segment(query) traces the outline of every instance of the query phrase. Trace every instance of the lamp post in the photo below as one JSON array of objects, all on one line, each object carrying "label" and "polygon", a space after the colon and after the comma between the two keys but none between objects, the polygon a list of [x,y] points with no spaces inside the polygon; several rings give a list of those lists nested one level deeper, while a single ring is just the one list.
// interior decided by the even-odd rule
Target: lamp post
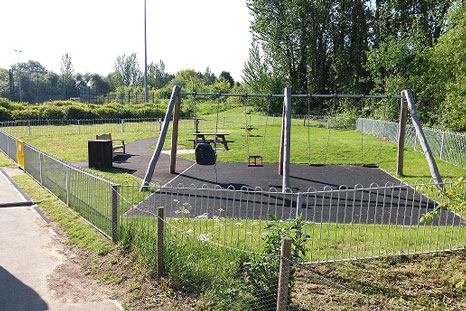
[{"label": "lamp post", "polygon": [[148,97],[147,78],[147,47],[146,28],[146,0],[144,0],[144,37],[145,53],[144,80],[144,85],[145,89],[144,100],[146,104],[148,101]]},{"label": "lamp post", "polygon": [[19,97],[21,103],[22,101],[21,86],[20,69],[20,65],[19,67],[20,61],[20,53],[22,53],[22,51],[20,50],[13,50],[17,53],[18,57],[18,64],[17,68],[18,72],[18,81],[19,93]]}]

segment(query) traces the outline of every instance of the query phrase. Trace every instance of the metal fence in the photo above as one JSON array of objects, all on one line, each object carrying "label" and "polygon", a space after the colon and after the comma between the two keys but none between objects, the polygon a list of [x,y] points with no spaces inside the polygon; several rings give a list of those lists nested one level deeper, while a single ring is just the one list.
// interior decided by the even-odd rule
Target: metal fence
[{"label": "metal fence", "polygon": [[[112,236],[112,206],[111,202],[112,198],[111,193],[112,182],[100,176],[91,173],[56,158],[25,143],[24,145],[25,167],[25,171],[43,186],[76,211],[101,232],[110,237]],[[9,156],[12,160],[17,161],[16,146],[16,138],[11,136],[0,129],[0,150]]]},{"label": "metal fence", "polygon": [[161,188],[157,186],[150,195],[137,193],[137,186],[119,186],[120,207],[123,226],[139,223],[138,227],[150,227],[159,207],[164,207],[167,222],[200,239],[211,241],[217,244],[252,252],[260,252],[263,245],[263,235],[267,233],[266,226],[275,219],[285,227],[293,225],[298,216],[304,221],[305,231],[310,237],[307,249],[305,261],[309,263],[349,260],[406,254],[413,254],[466,248],[466,231],[461,204],[466,198],[466,182],[456,183],[447,180],[444,191],[433,183],[409,185],[402,183],[396,185],[389,183],[383,186],[372,184],[368,189],[361,186],[333,188],[327,187],[322,191],[311,189],[303,193],[279,192],[274,189],[267,191],[258,188],[254,190],[248,189],[236,190],[232,187],[227,188],[187,187],[182,186]]},{"label": "metal fence", "polygon": [[[313,309],[305,298],[306,292],[297,294],[302,288],[289,286],[290,298],[281,300],[277,294],[282,273],[279,263],[286,261],[304,282],[325,283],[329,280],[314,273],[309,264],[344,261],[389,256],[416,254],[464,249],[466,244],[466,224],[463,218],[466,183],[448,181],[442,185],[444,189],[432,183],[409,185],[403,183],[380,186],[374,184],[367,188],[361,186],[333,188],[328,187],[321,191],[310,189],[305,193],[279,192],[275,190],[221,188],[193,187],[164,187],[156,186],[145,193],[138,193],[139,185],[120,185],[114,188],[121,214],[119,238],[124,248],[134,250],[148,266],[154,269],[162,262],[172,280],[183,287],[214,293],[213,305],[218,309],[259,310],[281,310],[278,306],[292,308],[298,305],[303,306],[302,310]],[[288,236],[305,240],[301,258],[286,259],[273,249],[269,238],[278,237]],[[374,305],[405,310],[400,302],[395,305],[379,300]],[[359,299],[369,297],[356,291],[342,288]],[[163,255],[154,246],[160,243],[163,239]]]},{"label": "metal fence", "polygon": [[[126,133],[159,132],[163,122],[163,118],[134,118],[132,119],[91,119],[69,120],[64,119],[50,120],[26,120],[4,121],[0,122],[0,128],[11,135],[16,137],[56,135],[58,129],[61,134],[100,134],[105,132],[118,133]],[[266,123],[270,126],[282,124],[280,116],[274,115],[265,116],[259,115],[248,115],[240,116],[219,116],[218,121],[216,116],[208,116],[181,118],[179,122],[179,127],[181,130],[202,131],[212,131],[216,128],[221,129],[228,129],[248,126],[263,127]],[[337,129],[355,129],[356,119],[352,118],[312,116],[295,115],[292,120],[292,126],[306,126]]]},{"label": "metal fence", "polygon": [[[466,169],[466,135],[460,133],[444,131],[425,127],[422,128],[434,156],[442,160]],[[395,122],[362,118],[358,118],[357,121],[357,129],[371,135],[394,143],[398,143],[398,132],[399,124]],[[422,152],[414,127],[408,124],[406,128],[405,145],[406,145]]]}]

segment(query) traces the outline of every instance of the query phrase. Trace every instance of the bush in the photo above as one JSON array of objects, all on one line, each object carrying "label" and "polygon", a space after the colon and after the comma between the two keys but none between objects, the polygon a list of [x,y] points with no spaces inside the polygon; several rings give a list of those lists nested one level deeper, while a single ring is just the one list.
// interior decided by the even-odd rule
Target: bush
[{"label": "bush", "polygon": [[84,119],[91,119],[96,118],[96,115],[91,112],[85,108],[84,107],[74,106],[70,106],[72,107],[67,107],[65,110],[65,118],[69,120]]},{"label": "bush", "polygon": [[38,109],[32,108],[27,108],[29,109],[19,110],[13,110],[11,113],[12,118],[15,120],[29,120],[40,119],[40,112]]},{"label": "bush", "polygon": [[10,108],[11,104],[11,101],[6,98],[4,98],[0,97],[0,107],[9,108]]},{"label": "bush", "polygon": [[11,112],[9,110],[2,106],[0,106],[0,121],[7,121],[12,120]]},{"label": "bush", "polygon": [[111,107],[105,106],[103,106],[98,108],[93,111],[99,118],[109,119],[114,118],[119,118],[119,111],[116,109]]},{"label": "bush", "polygon": [[63,119],[65,115],[64,111],[59,108],[51,106],[49,107],[42,108],[40,115],[41,118],[44,119]]}]

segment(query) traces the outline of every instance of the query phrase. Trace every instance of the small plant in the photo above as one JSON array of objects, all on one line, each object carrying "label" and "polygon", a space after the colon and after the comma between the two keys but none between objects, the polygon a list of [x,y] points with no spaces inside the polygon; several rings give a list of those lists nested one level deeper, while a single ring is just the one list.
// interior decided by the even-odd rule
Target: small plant
[{"label": "small plant", "polygon": [[435,206],[434,210],[425,214],[421,217],[420,222],[431,222],[436,218],[440,217],[441,213],[441,209],[447,209],[452,212],[457,213],[462,215],[466,210],[466,200],[465,195],[466,181],[466,177],[460,177],[447,189],[442,190],[443,199],[441,203]]},{"label": "small plant", "polygon": [[[277,216],[271,215],[272,222],[266,226],[266,232],[263,238],[265,243],[263,253],[259,255],[254,255],[250,257],[249,261],[245,263],[245,276],[244,281],[246,289],[251,292],[254,298],[251,302],[255,307],[259,306],[266,308],[276,305],[276,301],[279,277],[280,256],[282,239],[286,237],[292,238],[292,246],[291,261],[297,261],[302,260],[306,253],[305,244],[310,237],[304,231],[305,224],[301,217],[297,218],[292,225],[286,227],[278,220]],[[295,268],[291,265],[290,270],[288,289],[290,294],[294,285],[294,278]]]}]

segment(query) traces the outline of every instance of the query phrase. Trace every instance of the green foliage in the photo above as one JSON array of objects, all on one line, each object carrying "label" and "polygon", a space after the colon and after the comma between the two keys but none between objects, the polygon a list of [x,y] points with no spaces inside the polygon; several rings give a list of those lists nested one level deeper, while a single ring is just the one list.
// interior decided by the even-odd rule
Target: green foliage
[{"label": "green foliage", "polygon": [[0,107],[0,121],[7,121],[12,119],[11,113],[8,109],[1,106]]},{"label": "green foliage", "polygon": [[[303,260],[306,253],[305,245],[310,236],[305,233],[304,224],[300,216],[289,226],[283,226],[275,215],[271,215],[272,222],[265,227],[266,232],[264,236],[264,248],[261,255],[252,255],[246,265],[244,281],[246,287],[251,293],[254,298],[250,304],[256,308],[265,309],[276,304],[276,298],[278,286],[281,248],[281,240],[286,237],[292,238],[292,246],[291,261],[298,261]],[[289,303],[291,300],[291,292],[294,286],[295,281],[294,277],[295,271],[295,267],[291,264],[289,278],[288,289],[289,295],[288,294]]]},{"label": "green foliage", "polygon": [[[450,211],[462,215],[466,212],[466,197],[465,193],[466,187],[466,177],[460,177],[450,186],[445,186],[448,188],[441,189],[442,195],[442,199],[441,203],[436,205],[433,211],[428,212],[421,217],[420,222],[429,223],[440,217],[441,213],[441,209],[449,210]],[[430,190],[434,193],[437,189],[437,186],[432,186]]]},{"label": "green foliage", "polygon": [[[69,120],[84,119],[111,118],[157,118],[161,117],[165,114],[166,106],[164,105],[150,103],[130,104],[123,105],[114,103],[98,105],[90,104],[85,104],[69,101],[60,101],[48,102],[43,104],[29,105],[26,103],[17,103],[4,99],[0,99],[0,120],[26,120],[49,119],[65,119]],[[191,112],[183,110],[182,116],[190,115]]]}]

